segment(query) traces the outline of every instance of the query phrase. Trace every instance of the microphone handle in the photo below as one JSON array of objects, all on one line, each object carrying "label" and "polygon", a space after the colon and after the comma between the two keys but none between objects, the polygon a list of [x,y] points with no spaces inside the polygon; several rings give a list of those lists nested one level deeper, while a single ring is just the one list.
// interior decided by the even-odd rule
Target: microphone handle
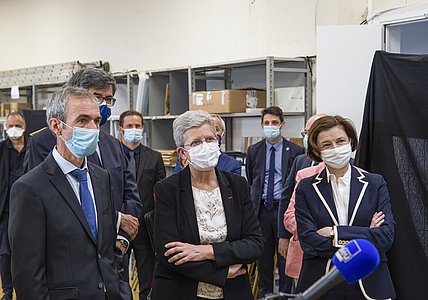
[{"label": "microphone handle", "polygon": [[304,292],[297,295],[294,299],[297,300],[315,300],[323,295],[329,290],[344,280],[344,279],[337,268],[333,267],[331,270],[312,285]]}]

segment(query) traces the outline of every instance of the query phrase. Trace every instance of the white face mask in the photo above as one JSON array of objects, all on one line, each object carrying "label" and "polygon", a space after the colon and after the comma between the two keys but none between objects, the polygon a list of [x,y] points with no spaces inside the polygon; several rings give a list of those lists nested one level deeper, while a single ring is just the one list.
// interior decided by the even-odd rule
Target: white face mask
[{"label": "white face mask", "polygon": [[207,171],[213,169],[217,165],[219,156],[220,156],[220,152],[219,147],[217,142],[213,142],[209,143],[203,142],[202,144],[187,150],[188,149],[184,149],[189,152],[190,159],[189,164],[197,170],[202,171]]},{"label": "white face mask", "polygon": [[11,138],[18,138],[22,136],[25,130],[25,129],[18,127],[12,127],[6,130],[7,135]]},{"label": "white face mask", "polygon": [[323,150],[320,154],[321,158],[327,166],[332,168],[335,169],[340,169],[347,165],[348,164],[351,157],[352,150],[350,142],[349,144],[339,147],[333,149]]}]

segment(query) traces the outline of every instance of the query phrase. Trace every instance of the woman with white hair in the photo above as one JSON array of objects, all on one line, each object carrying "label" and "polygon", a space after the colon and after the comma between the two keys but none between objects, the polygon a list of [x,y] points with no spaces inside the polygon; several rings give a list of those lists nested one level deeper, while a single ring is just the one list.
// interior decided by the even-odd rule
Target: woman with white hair
[{"label": "woman with white hair", "polygon": [[252,263],[262,254],[263,240],[250,196],[248,183],[243,177],[230,173],[219,171],[216,167],[220,153],[214,126],[209,114],[203,111],[188,111],[177,118],[173,124],[174,138],[180,158],[188,161],[188,165],[184,170],[157,183],[155,187],[155,217],[154,236],[157,258],[152,295],[153,300],[174,299],[238,299],[247,300],[253,299],[248,276],[246,275],[246,264]]}]

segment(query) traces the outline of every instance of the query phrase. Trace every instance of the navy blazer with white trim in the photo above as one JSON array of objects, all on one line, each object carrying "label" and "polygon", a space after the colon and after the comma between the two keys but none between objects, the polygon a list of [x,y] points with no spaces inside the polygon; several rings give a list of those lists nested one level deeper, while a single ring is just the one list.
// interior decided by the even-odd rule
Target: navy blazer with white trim
[{"label": "navy blazer with white trim", "polygon": [[[373,298],[378,299],[395,298],[395,291],[390,277],[385,254],[392,246],[394,235],[394,223],[389,196],[386,183],[381,175],[363,172],[351,165],[351,182],[348,214],[349,226],[342,226],[338,224],[338,217],[334,201],[331,185],[327,180],[326,168],[318,174],[301,181],[296,190],[296,219],[300,243],[304,253],[302,269],[298,286],[298,290],[304,290],[326,273],[327,264],[339,247],[356,238],[366,239],[373,243],[379,251],[381,256],[381,263],[375,272],[360,283],[361,290],[367,299]],[[385,214],[385,221],[379,228],[369,228],[374,213],[381,211]],[[327,226],[334,226],[336,235],[334,241],[318,234],[317,230]]]}]

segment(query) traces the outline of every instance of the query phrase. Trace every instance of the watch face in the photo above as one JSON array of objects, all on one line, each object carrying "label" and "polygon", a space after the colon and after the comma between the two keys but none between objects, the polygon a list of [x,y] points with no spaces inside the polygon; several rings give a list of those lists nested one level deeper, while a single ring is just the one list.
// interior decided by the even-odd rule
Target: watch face
[{"label": "watch face", "polygon": [[121,243],[124,248],[128,248],[129,244],[127,241],[123,240],[121,240]]}]

